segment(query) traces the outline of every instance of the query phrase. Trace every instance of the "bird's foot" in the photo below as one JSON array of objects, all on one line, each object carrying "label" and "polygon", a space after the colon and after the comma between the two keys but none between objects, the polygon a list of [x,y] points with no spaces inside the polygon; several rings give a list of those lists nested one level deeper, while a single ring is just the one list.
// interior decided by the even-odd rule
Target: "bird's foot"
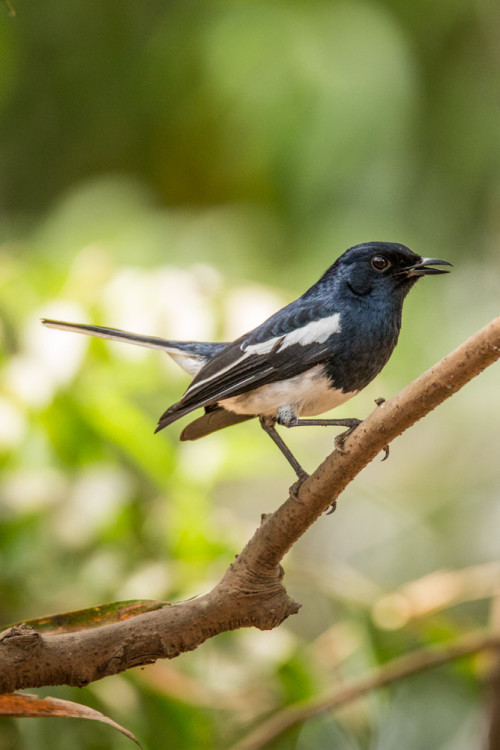
[{"label": "bird's foot", "polygon": [[[390,450],[389,445],[385,445],[382,450],[384,451],[384,457],[380,460],[385,461],[389,456]],[[375,399],[376,406],[380,406],[384,403],[385,403],[386,399],[382,397],[379,397]]]},{"label": "bird's foot", "polygon": [[303,504],[303,501],[298,498],[298,492],[303,483],[309,476],[308,472],[302,471],[298,476],[298,478],[296,482],[290,486],[289,491],[290,497],[294,500],[300,504]]},{"label": "bird's foot", "polygon": [[336,436],[334,440],[334,444],[339,453],[344,454],[348,452],[344,447],[344,444],[346,440],[363,421],[358,419],[353,419],[349,421],[353,422],[344,432]]}]

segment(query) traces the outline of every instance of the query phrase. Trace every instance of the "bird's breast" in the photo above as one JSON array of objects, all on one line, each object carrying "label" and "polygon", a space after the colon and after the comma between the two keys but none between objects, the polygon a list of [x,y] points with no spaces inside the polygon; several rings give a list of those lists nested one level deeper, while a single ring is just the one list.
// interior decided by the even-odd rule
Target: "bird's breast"
[{"label": "bird's breast", "polygon": [[317,365],[296,376],[280,381],[261,386],[250,392],[220,401],[220,405],[226,409],[239,414],[266,415],[275,416],[278,409],[285,406],[293,406],[297,416],[313,416],[321,414],[342,404],[354,395],[357,391],[345,392],[333,387],[323,365]]}]

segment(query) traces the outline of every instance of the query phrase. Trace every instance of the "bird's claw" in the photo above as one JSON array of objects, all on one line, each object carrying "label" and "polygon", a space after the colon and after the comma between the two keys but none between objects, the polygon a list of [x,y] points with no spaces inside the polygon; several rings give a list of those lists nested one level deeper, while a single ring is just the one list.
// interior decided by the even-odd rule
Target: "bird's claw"
[{"label": "bird's claw", "polygon": [[329,508],[326,513],[326,515],[330,515],[335,512],[335,511],[337,507],[337,503],[335,500],[329,507]]},{"label": "bird's claw", "polygon": [[[384,461],[389,457],[390,449],[389,450],[389,445],[385,445],[382,450],[384,451],[384,457],[380,460]],[[380,397],[375,399],[375,402],[377,406],[381,406],[384,402],[385,403],[386,399],[382,397]]]},{"label": "bird's claw", "polygon": [[354,432],[354,430],[358,427],[362,420],[355,420],[356,423],[351,425],[349,428],[342,433],[336,436],[334,440],[334,444],[339,453],[344,454],[348,452],[344,447],[345,440]]},{"label": "bird's claw", "polygon": [[290,497],[294,500],[300,504],[303,504],[303,501],[298,498],[298,492],[303,483],[309,476],[305,470],[298,478],[295,483],[290,486],[289,491]]},{"label": "bird's claw", "polygon": [[342,454],[346,454],[348,451],[344,448],[344,444],[346,437],[346,432],[336,436],[334,440],[334,445],[338,452]]}]

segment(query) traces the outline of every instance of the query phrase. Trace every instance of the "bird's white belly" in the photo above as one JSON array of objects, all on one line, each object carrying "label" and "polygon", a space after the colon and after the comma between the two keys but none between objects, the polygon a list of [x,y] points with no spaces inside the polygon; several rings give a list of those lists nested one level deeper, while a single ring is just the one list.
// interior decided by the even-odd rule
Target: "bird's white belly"
[{"label": "bird's white belly", "polygon": [[279,407],[293,406],[297,416],[316,416],[336,407],[350,399],[356,392],[345,393],[331,387],[329,379],[324,375],[324,365],[317,365],[301,374],[285,380],[261,386],[248,393],[222,400],[218,403],[226,409],[239,414],[266,415],[275,416]]}]

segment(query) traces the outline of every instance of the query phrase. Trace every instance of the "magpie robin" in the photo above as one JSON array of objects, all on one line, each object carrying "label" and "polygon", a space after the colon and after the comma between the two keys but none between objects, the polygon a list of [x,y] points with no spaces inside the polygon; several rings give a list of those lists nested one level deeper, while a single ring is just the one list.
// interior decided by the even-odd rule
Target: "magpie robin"
[{"label": "magpie robin", "polygon": [[257,416],[263,428],[278,446],[301,480],[308,476],[275,429],[275,423],[288,427],[308,425],[331,425],[348,427],[336,444],[341,449],[343,440],[362,421],[357,419],[301,419],[302,415],[313,417],[344,403],[367,385],[386,364],[397,342],[400,330],[403,301],[414,284],[421,276],[449,272],[433,266],[452,266],[447,261],[419,256],[403,245],[389,242],[369,242],[352,247],[336,260],[317,282],[300,297],[280,310],[260,325],[231,343],[178,342],[106,328],[44,319],[45,326],[133,343],[165,351],[194,379],[180,400],[169,407],[159,419],[156,432],[196,409],[204,408],[206,413],[183,429],[180,440],[194,440],[220,429]]}]

